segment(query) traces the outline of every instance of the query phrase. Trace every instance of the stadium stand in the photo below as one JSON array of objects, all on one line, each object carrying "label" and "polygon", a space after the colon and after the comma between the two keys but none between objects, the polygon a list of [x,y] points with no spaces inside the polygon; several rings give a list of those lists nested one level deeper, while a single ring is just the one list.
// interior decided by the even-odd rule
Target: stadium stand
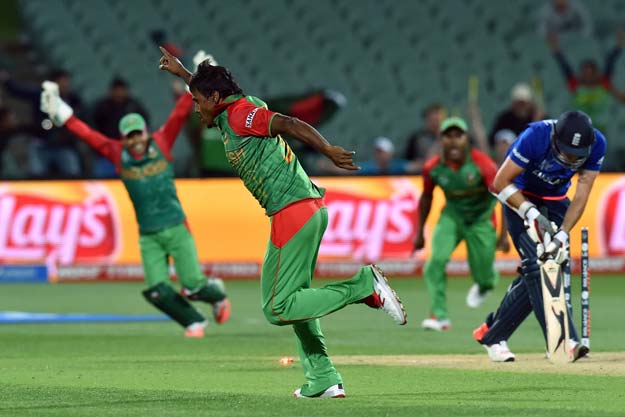
[{"label": "stadium stand", "polygon": [[[490,126],[497,112],[507,105],[509,90],[518,81],[530,82],[535,77],[541,78],[548,115],[556,115],[568,108],[570,98],[561,75],[544,39],[536,34],[535,15],[543,0],[518,0],[510,3],[485,0],[400,0],[360,0],[356,2],[332,0],[274,0],[266,2],[247,0],[211,1],[185,0],[184,4],[165,0],[20,0],[24,24],[34,43],[51,65],[64,67],[73,72],[76,84],[88,103],[102,94],[114,74],[121,74],[130,81],[135,95],[142,98],[154,120],[163,120],[173,102],[168,88],[171,78],[155,70],[159,54],[148,35],[153,29],[165,29],[172,40],[184,48],[187,59],[198,48],[208,50],[224,65],[230,67],[246,93],[265,97],[322,87],[340,90],[348,99],[347,107],[322,129],[329,138],[346,146],[356,147],[362,157],[368,157],[370,139],[381,134],[394,139],[399,146],[419,124],[421,108],[433,101],[443,102],[454,114],[466,115],[467,78],[474,73],[480,80],[480,104],[486,126]],[[562,45],[574,66],[585,56],[601,60],[606,50],[612,47],[619,16],[625,16],[625,3],[618,0],[605,0],[601,2],[584,2],[593,15],[597,29],[595,38]],[[612,107],[612,122],[606,133],[614,144],[625,127],[625,108],[616,102]],[[619,89],[625,89],[624,60],[618,62],[614,80]]]}]

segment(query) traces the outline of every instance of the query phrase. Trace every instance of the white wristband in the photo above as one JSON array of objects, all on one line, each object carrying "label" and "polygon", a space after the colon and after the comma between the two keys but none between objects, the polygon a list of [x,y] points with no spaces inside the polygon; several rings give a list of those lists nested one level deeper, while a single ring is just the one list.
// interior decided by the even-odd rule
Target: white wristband
[{"label": "white wristband", "polygon": [[517,186],[516,185],[512,183],[503,188],[501,192],[496,195],[497,198],[501,203],[506,204],[508,199],[519,190]]},{"label": "white wristband", "polygon": [[520,217],[529,221],[532,221],[538,217],[540,213],[536,206],[528,201],[524,201],[519,207],[517,211]]}]

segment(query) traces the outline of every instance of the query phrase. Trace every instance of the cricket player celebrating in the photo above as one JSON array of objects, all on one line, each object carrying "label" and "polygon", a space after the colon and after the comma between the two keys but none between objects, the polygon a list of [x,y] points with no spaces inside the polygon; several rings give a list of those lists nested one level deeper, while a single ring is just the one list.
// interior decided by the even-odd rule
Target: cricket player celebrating
[{"label": "cricket player celebrating", "polygon": [[[569,233],[583,213],[594,182],[602,165],[606,148],[606,140],[603,134],[592,126],[590,118],[582,112],[572,111],[563,114],[556,120],[546,120],[530,124],[510,147],[506,158],[495,178],[492,189],[502,203],[506,204],[505,214],[510,235],[522,260],[522,275],[512,282],[496,313],[491,313],[483,324],[474,331],[474,338],[485,347],[491,360],[499,362],[514,361],[515,355],[507,348],[507,340],[533,309],[545,337],[547,336],[540,278],[540,262],[550,255],[559,265],[568,262]],[[569,310],[568,315],[569,321],[570,347],[573,351],[573,360],[586,355],[589,349],[580,344]],[[578,173],[578,182],[573,200],[569,201],[566,195],[574,173]]]},{"label": "cricket player celebrating", "polygon": [[430,212],[434,189],[437,184],[445,193],[446,203],[434,230],[431,243],[431,255],[424,267],[424,278],[431,302],[431,316],[422,322],[423,329],[440,331],[449,329],[451,325],[448,315],[446,299],[446,279],[445,269],[453,251],[462,240],[466,241],[470,269],[475,284],[471,287],[466,300],[468,306],[472,308],[478,307],[494,287],[499,277],[494,268],[495,248],[503,248],[508,239],[504,228],[501,236],[497,238],[493,220],[493,210],[497,201],[488,191],[497,171],[495,163],[485,154],[470,147],[466,122],[457,116],[443,120],[440,129],[442,153],[426,162],[423,172],[423,190],[420,200],[416,234],[414,244],[416,250],[423,249],[425,244],[424,233],[425,222]]},{"label": "cricket player celebrating", "polygon": [[[145,121],[141,115],[134,113],[128,114],[119,121],[121,140],[111,139],[92,129],[74,115],[72,109],[60,98],[57,84],[45,81],[41,98],[41,110],[49,116],[56,126],[64,126],[109,160],[114,163],[134,207],[140,235],[139,242],[145,279],[149,288],[142,292],[146,300],[185,328],[185,337],[203,337],[207,323],[203,315],[186,300],[199,300],[211,304],[215,321],[223,324],[230,316],[230,303],[226,296],[223,282],[216,278],[207,278],[201,273],[196,247],[175,189],[171,150],[175,140],[193,106],[192,97],[187,93],[180,97],[174,109],[163,126],[152,134],[148,132]],[[169,257],[173,258],[178,278],[183,287],[180,295],[170,284],[169,273]]]},{"label": "cricket player celebrating", "polygon": [[292,325],[298,340],[298,349],[307,382],[294,392],[295,397],[341,398],[345,396],[342,379],[328,356],[319,319],[352,303],[364,303],[371,307],[382,309],[401,325],[407,323],[403,306],[381,272],[373,265],[364,267],[351,279],[314,289],[310,288],[320,243],[328,221],[327,210],[323,202],[324,190],[315,186],[302,168],[296,156],[280,135],[285,134],[298,139],[316,149],[327,157],[338,167],[350,170],[358,170],[352,159],[354,153],[328,143],[314,128],[298,119],[270,111],[259,98],[244,95],[227,68],[213,65],[208,61],[203,61],[193,75],[176,58],[162,48],[160,68],[182,78],[189,86],[203,125],[218,127],[223,139],[228,160],[253,195],[271,219],[271,233],[261,272],[262,307],[267,320],[273,325]]}]

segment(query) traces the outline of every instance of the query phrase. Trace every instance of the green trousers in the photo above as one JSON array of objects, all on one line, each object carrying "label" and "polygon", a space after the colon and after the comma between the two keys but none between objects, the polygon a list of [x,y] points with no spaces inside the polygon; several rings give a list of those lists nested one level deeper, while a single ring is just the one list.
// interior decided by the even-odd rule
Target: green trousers
[{"label": "green trousers", "polygon": [[431,304],[431,313],[439,320],[448,319],[448,313],[446,295],[447,277],[445,269],[453,251],[463,239],[466,243],[468,255],[468,261],[473,279],[479,286],[481,290],[492,289],[500,277],[494,268],[494,262],[496,246],[496,231],[490,219],[479,220],[468,225],[461,219],[443,210],[434,230],[431,241],[431,254],[424,266],[424,277]]},{"label": "green trousers", "polygon": [[327,210],[322,204],[321,200],[309,199],[290,205],[272,217],[271,236],[264,259],[261,278],[262,304],[264,314],[270,323],[277,325],[292,325],[297,337],[297,347],[307,382],[301,388],[303,395],[314,395],[335,384],[342,383],[342,379],[328,356],[323,334],[321,330],[319,318],[365,298],[373,293],[373,274],[370,267],[362,267],[357,274],[350,279],[326,285],[317,289],[310,288],[321,240],[328,221]]},{"label": "green trousers", "polygon": [[206,282],[206,278],[202,273],[194,240],[186,225],[184,223],[153,233],[140,235],[139,241],[145,278],[148,287],[152,287],[160,283],[169,283],[169,256],[173,259],[177,276],[182,286],[188,290],[193,291],[203,286]]}]

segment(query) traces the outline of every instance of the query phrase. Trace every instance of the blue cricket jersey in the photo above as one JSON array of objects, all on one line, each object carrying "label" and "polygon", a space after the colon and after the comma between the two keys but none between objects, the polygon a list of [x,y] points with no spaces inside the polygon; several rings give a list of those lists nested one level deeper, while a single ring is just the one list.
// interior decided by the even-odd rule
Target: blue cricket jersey
[{"label": "blue cricket jersey", "polygon": [[[514,162],[525,169],[514,181],[515,185],[520,189],[537,196],[546,197],[562,197],[566,194],[571,184],[571,178],[578,171],[565,167],[557,160],[552,151],[551,144],[551,138],[556,120],[545,120],[538,122],[532,123],[524,130],[510,147],[507,156]],[[590,156],[579,169],[599,171],[603,162],[606,148],[606,138],[600,131],[594,129],[596,140],[592,146]]]}]

